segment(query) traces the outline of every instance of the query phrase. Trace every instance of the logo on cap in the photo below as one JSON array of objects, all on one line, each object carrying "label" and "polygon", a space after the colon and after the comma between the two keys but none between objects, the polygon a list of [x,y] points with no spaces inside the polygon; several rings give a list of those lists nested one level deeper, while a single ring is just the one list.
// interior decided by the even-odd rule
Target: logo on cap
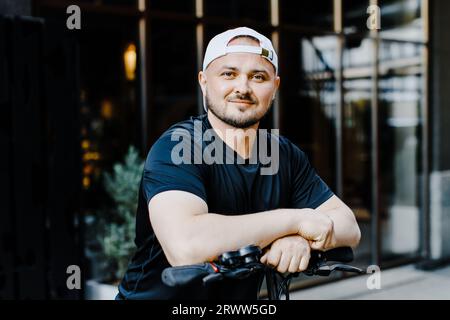
[{"label": "logo on cap", "polygon": [[261,55],[266,57],[267,58],[271,60],[273,60],[273,52],[268,50],[269,49],[262,48],[262,50]]}]

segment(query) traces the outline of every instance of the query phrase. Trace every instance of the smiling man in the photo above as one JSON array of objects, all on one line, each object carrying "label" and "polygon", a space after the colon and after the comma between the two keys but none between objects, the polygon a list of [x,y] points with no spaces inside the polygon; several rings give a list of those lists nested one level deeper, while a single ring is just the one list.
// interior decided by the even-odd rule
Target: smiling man
[{"label": "smiling man", "polygon": [[[305,154],[285,137],[265,132],[265,139],[278,149],[279,167],[276,173],[264,176],[259,170],[264,166],[259,160],[254,163],[249,161],[255,153],[256,142],[260,139],[258,128],[260,121],[269,110],[280,83],[277,55],[269,39],[249,28],[242,27],[219,34],[210,41],[206,51],[202,70],[198,77],[203,94],[206,113],[174,125],[163,134],[152,147],[147,158],[141,182],[136,225],[136,240],[137,250],[119,287],[118,299],[256,299],[264,275],[258,274],[241,281],[227,279],[205,288],[200,282],[181,288],[168,287],[161,281],[161,274],[165,267],[199,263],[216,259],[221,253],[253,244],[266,249],[261,261],[272,266],[281,272],[298,272],[306,269],[311,249],[322,250],[343,246],[355,246],[359,243],[360,231],[352,212],[329,188],[320,178],[310,164]],[[212,144],[223,146],[223,158],[232,155],[234,161],[219,163],[192,162],[188,163],[174,163],[172,156],[177,143],[175,132],[187,135],[192,150],[208,148]],[[214,134],[214,140],[195,139],[196,123],[204,131],[211,130]]]}]

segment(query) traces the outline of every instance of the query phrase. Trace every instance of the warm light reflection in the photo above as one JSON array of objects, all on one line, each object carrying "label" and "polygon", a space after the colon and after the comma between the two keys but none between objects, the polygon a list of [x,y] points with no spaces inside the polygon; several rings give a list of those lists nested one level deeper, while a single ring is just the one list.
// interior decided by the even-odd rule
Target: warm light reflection
[{"label": "warm light reflection", "polygon": [[86,161],[95,160],[93,161],[100,160],[100,154],[97,152],[86,152],[83,156],[83,160]]},{"label": "warm light reflection", "polygon": [[90,144],[89,140],[85,139],[83,140],[82,141],[82,149],[86,150],[89,149],[90,145]]},{"label": "warm light reflection", "polygon": [[136,62],[137,58],[136,47],[134,44],[129,44],[127,48],[124,53],[124,57],[123,55],[124,60],[126,76],[127,80],[135,80]]},{"label": "warm light reflection", "polygon": [[84,178],[83,176],[82,183],[84,188],[87,189],[90,187],[90,178],[86,176]]},{"label": "warm light reflection", "polygon": [[101,114],[104,119],[111,119],[113,114],[113,106],[111,101],[107,99],[106,99],[101,102]]}]

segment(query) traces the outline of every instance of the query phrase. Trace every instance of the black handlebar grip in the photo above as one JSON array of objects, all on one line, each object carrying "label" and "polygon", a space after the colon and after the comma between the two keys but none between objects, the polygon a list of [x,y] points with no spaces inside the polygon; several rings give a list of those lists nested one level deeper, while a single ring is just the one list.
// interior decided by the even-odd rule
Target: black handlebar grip
[{"label": "black handlebar grip", "polygon": [[353,261],[354,257],[352,248],[350,247],[339,247],[327,251],[323,253],[322,253],[327,261],[333,261],[347,263]]},{"label": "black handlebar grip", "polygon": [[198,280],[214,272],[214,270],[209,263],[204,263],[202,264],[191,265],[183,266],[171,267],[164,269],[161,276],[163,283],[171,287],[182,286],[186,285],[196,280]]}]

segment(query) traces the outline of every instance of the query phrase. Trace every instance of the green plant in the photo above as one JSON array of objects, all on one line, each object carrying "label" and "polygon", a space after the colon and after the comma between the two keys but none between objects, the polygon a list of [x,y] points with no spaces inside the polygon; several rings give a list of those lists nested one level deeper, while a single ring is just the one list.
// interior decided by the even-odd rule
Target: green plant
[{"label": "green plant", "polygon": [[118,163],[113,166],[113,173],[104,173],[104,186],[107,193],[113,201],[114,206],[101,214],[97,221],[98,229],[97,239],[102,249],[102,255],[104,259],[106,270],[105,276],[111,280],[117,280],[121,278],[125,272],[130,258],[135,248],[134,240],[135,236],[135,217],[138,200],[139,184],[143,170],[144,162],[140,157],[136,149],[131,145],[126,155],[123,163]]}]

